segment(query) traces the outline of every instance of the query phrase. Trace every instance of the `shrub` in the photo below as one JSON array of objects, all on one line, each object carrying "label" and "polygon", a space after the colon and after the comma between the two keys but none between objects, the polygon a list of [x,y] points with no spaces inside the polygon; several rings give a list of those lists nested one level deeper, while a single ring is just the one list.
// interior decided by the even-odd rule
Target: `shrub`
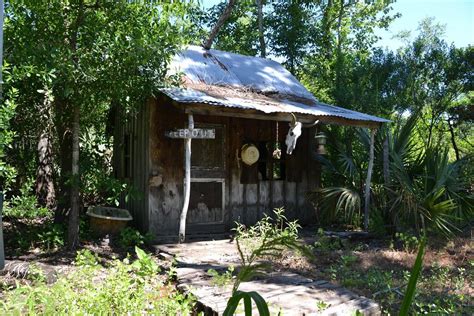
[{"label": "shrub", "polygon": [[59,248],[65,245],[65,227],[60,224],[53,224],[47,228],[49,229],[42,231],[37,234],[38,239],[37,242],[41,248],[47,251]]},{"label": "shrub", "polygon": [[142,235],[139,231],[135,229],[130,227],[125,227],[120,233],[119,242],[121,246],[125,248],[129,248],[135,246],[142,246],[142,245],[150,243],[152,241],[153,237],[152,235],[148,233],[144,235]]},{"label": "shrub", "polygon": [[0,314],[57,315],[131,315],[146,314],[169,315],[187,315],[192,313],[193,300],[181,294],[171,291],[159,281],[156,275],[158,271],[153,258],[140,249],[136,247],[137,259],[131,264],[129,259],[112,261],[107,269],[96,263],[96,256],[86,250],[78,253],[76,260],[77,270],[59,278],[57,282],[49,286],[44,283],[32,285],[20,285],[15,289],[5,294],[3,303],[0,307]]},{"label": "shrub", "polygon": [[38,204],[36,196],[32,194],[31,189],[34,182],[32,178],[21,187],[19,196],[13,196],[10,200],[5,202],[3,213],[4,217],[17,218],[25,218],[30,219],[48,216],[52,214],[52,212],[46,208],[38,206]]}]

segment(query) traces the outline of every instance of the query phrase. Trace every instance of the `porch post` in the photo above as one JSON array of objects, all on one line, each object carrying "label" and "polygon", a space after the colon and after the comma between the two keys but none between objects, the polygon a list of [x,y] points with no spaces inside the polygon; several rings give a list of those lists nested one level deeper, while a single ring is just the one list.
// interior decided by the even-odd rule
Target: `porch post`
[{"label": "porch post", "polygon": [[184,186],[184,201],[183,206],[180,217],[179,234],[179,243],[184,242],[185,238],[186,223],[186,219],[188,210],[190,197],[191,175],[191,137],[194,126],[193,114],[189,112],[188,117],[188,128],[191,132],[190,131],[189,136],[185,140],[185,148],[184,165],[185,169]]},{"label": "porch post", "polygon": [[376,128],[372,128],[371,130],[370,128],[370,140],[369,157],[369,161],[365,186],[365,190],[364,217],[364,227],[365,231],[368,231],[369,219],[370,187],[373,167],[374,153],[374,144],[375,134],[377,130]]}]

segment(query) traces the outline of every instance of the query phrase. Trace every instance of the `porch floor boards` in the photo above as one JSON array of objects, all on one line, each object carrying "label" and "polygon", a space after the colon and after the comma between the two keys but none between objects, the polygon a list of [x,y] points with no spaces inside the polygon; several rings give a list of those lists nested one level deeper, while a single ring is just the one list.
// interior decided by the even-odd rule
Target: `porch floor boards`
[{"label": "porch floor boards", "polygon": [[[276,315],[280,312],[284,315],[353,315],[357,310],[364,315],[380,315],[380,306],[372,300],[357,295],[351,291],[322,280],[313,280],[297,274],[288,272],[273,272],[258,279],[242,283],[238,290],[247,291],[256,291],[267,301],[272,315]],[[168,244],[155,246],[160,253],[168,254],[174,256],[177,261],[177,280],[179,288],[194,295],[207,314],[214,315],[221,315],[225,309],[227,301],[231,294],[232,285],[224,286],[217,286],[212,283],[212,279],[207,272],[211,268],[221,273],[226,271],[228,267],[232,265],[238,268],[239,258],[234,241],[226,240],[203,241],[180,244]],[[330,306],[323,310],[318,310],[317,304],[320,300]]]}]

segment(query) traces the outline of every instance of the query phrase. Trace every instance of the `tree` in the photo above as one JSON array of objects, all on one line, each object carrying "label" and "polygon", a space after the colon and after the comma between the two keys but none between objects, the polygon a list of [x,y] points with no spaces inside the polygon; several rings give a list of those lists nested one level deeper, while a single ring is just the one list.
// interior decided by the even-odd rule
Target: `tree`
[{"label": "tree", "polygon": [[[233,5],[231,13],[227,17],[221,27],[219,32],[216,35],[214,48],[218,49],[252,56],[256,56],[259,48],[259,37],[257,23],[257,11],[253,0],[240,0]],[[211,28],[215,26],[224,12],[227,6],[224,1],[212,7],[209,14],[202,17],[202,24],[209,28]]]},{"label": "tree", "polygon": [[272,5],[272,10],[268,19],[269,31],[269,46],[273,54],[286,60],[283,63],[292,74],[296,74],[297,67],[301,64],[303,57],[308,50],[312,39],[312,33],[314,26],[314,19],[312,16],[314,6],[313,1],[275,1]]},{"label": "tree", "polygon": [[[125,113],[132,111],[135,105],[141,103],[159,87],[165,84],[166,65],[171,56],[176,53],[180,46],[185,40],[186,29],[190,26],[187,22],[186,13],[191,4],[180,2],[142,2],[93,0],[82,0],[64,1],[56,0],[45,2],[28,0],[8,1],[7,12],[9,19],[9,35],[11,40],[6,59],[25,69],[30,67],[31,73],[52,73],[52,79],[48,86],[54,110],[54,122],[59,144],[59,158],[64,185],[70,183],[70,202],[68,233],[68,247],[75,248],[78,242],[78,236],[80,201],[79,138],[82,127],[92,125],[112,103],[120,105]],[[60,191],[63,196],[67,195],[68,191]]]}]

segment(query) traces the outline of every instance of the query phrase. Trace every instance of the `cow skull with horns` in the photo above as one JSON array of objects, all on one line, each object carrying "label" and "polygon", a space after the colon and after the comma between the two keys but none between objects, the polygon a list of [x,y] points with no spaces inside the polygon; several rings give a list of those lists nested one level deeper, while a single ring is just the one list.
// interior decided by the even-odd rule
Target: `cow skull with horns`
[{"label": "cow skull with horns", "polygon": [[318,124],[319,120],[317,120],[313,123],[309,124],[304,124],[300,122],[298,122],[296,117],[293,113],[289,113],[292,115],[292,120],[290,124],[289,125],[290,127],[285,141],[287,148],[286,154],[291,155],[296,146],[297,139],[301,136],[302,132],[302,128],[307,128],[312,127]]}]

